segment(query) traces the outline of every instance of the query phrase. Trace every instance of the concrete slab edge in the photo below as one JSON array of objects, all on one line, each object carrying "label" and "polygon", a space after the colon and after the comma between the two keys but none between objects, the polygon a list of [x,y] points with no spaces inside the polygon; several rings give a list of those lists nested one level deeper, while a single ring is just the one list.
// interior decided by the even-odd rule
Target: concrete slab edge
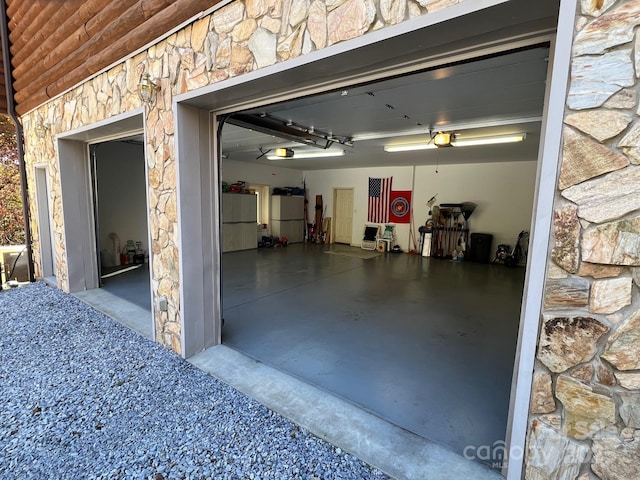
[{"label": "concrete slab edge", "polygon": [[233,387],[323,439],[382,471],[397,480],[459,480],[463,478],[478,480],[504,480],[500,474],[481,464],[469,460],[441,446],[409,432],[365,411],[350,403],[314,386],[257,361],[223,345],[210,348],[188,359],[191,364]]},{"label": "concrete slab edge", "polygon": [[75,297],[94,308],[148,339],[153,340],[151,320],[151,313],[143,308],[120,298],[102,289],[93,289],[71,294]]}]

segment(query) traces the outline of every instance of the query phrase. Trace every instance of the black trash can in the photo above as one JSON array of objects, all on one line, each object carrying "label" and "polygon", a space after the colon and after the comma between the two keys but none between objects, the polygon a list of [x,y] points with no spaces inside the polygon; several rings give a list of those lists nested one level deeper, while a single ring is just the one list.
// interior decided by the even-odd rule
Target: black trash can
[{"label": "black trash can", "polygon": [[493,235],[484,233],[472,233],[470,236],[470,245],[468,259],[471,261],[486,263],[491,262],[491,250]]}]

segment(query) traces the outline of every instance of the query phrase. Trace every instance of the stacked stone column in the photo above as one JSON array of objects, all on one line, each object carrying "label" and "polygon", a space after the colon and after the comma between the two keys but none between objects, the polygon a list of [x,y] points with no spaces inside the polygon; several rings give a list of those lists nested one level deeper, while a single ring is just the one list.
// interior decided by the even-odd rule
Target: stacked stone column
[{"label": "stacked stone column", "polygon": [[547,276],[531,403],[526,474],[527,479],[581,479],[627,480],[640,477],[640,274],[640,125],[638,105],[640,62],[640,2],[591,1],[583,0],[580,6],[573,47],[570,84],[563,130],[563,149],[553,221],[553,240]]}]

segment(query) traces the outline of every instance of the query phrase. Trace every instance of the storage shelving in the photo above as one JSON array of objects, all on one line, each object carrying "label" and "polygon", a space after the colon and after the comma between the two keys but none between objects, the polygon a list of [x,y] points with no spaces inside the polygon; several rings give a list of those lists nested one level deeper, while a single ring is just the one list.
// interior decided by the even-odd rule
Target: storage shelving
[{"label": "storage shelving", "polygon": [[286,236],[289,243],[296,243],[304,241],[304,196],[297,196],[273,195],[271,198],[271,229],[272,235],[279,237]]},{"label": "storage shelving", "polygon": [[256,196],[252,194],[223,193],[222,198],[222,222],[223,252],[252,249],[257,247],[256,227],[257,225],[257,207]]}]

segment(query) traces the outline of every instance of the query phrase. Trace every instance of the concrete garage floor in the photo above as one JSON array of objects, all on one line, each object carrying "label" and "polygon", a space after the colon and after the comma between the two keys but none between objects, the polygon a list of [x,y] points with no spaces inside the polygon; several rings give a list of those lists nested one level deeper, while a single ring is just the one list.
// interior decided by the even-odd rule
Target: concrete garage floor
[{"label": "concrete garage floor", "polygon": [[[226,325],[223,331],[223,345],[212,347],[192,357],[189,362],[289,418],[310,431],[397,478],[410,480],[471,478],[479,480],[503,478],[497,472],[457,455],[461,445],[490,445],[504,434],[524,271],[496,265],[457,263],[402,254],[378,254],[351,247],[297,244],[286,248],[255,250],[225,254],[223,276]],[[148,338],[152,339],[148,273],[139,270],[119,275],[104,288],[80,292],[74,295]]]},{"label": "concrete garage floor", "polygon": [[123,272],[113,276],[102,278],[102,288],[116,296],[126,300],[146,310],[151,311],[150,279],[149,264],[142,264],[140,265],[133,265]]},{"label": "concrete garage floor", "polygon": [[295,244],[288,247],[226,253],[223,257],[224,344],[268,365],[275,367],[339,396],[396,425],[462,453],[467,445],[490,445],[504,439],[525,269],[466,262],[460,263],[405,254],[383,254],[369,259],[355,258],[366,252],[354,247]]}]

